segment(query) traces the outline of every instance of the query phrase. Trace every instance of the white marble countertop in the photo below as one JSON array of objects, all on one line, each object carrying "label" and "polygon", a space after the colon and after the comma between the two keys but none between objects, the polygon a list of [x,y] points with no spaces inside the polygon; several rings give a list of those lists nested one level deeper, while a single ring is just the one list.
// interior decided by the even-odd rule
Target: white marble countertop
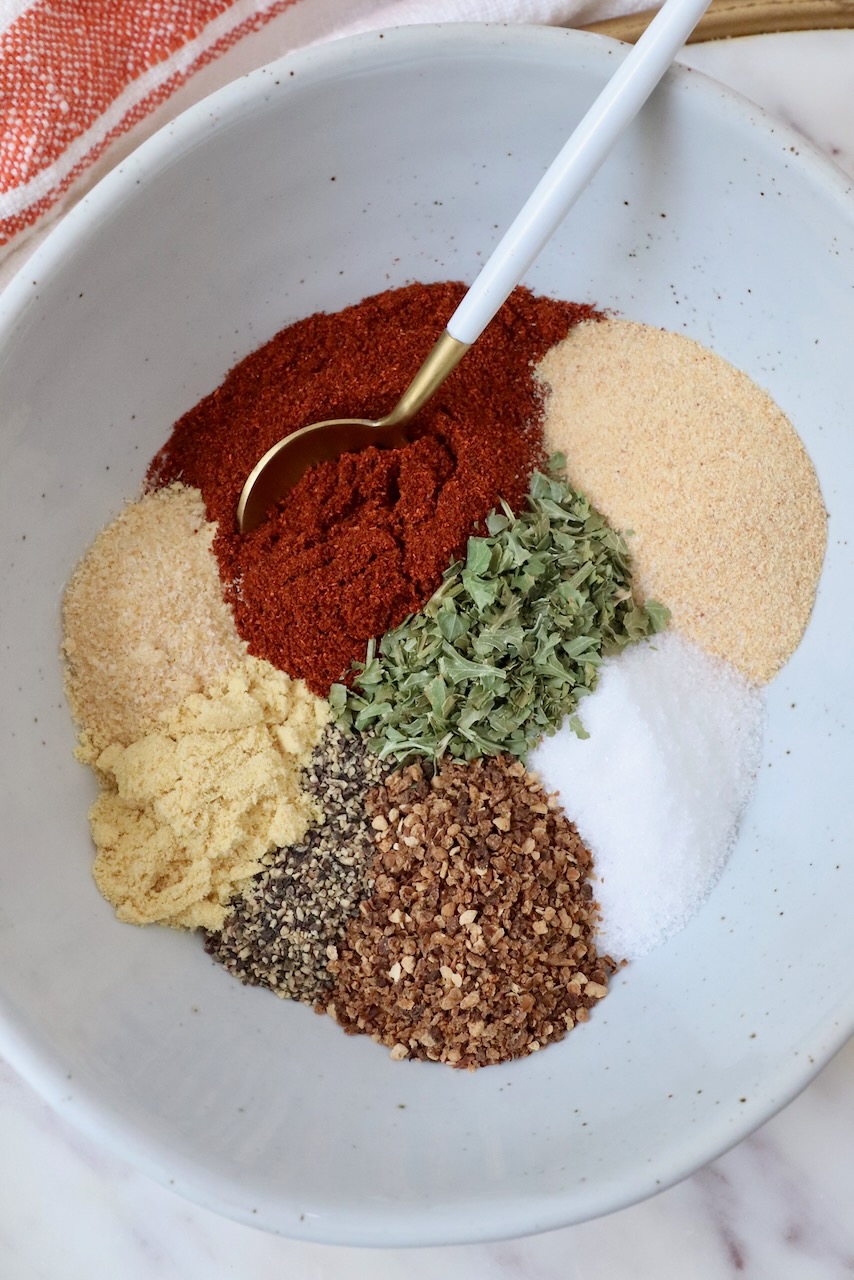
[{"label": "white marble countertop", "polygon": [[[0,1060],[0,1274],[3,1280],[80,1280],[103,1276],[134,1280],[221,1280],[226,1277],[357,1280],[386,1277],[525,1277],[529,1280],[719,1280],[742,1275],[752,1280],[833,1280],[854,1274],[854,1042],[850,1042],[795,1102],[738,1147],[676,1187],[647,1202],[610,1217],[548,1235],[497,1244],[407,1251],[332,1249],[272,1237],[218,1217],[179,1198],[92,1143],[46,1107],[25,1082]],[[736,88],[798,128],[854,176],[854,30],[751,38],[692,47],[684,60]]]}]

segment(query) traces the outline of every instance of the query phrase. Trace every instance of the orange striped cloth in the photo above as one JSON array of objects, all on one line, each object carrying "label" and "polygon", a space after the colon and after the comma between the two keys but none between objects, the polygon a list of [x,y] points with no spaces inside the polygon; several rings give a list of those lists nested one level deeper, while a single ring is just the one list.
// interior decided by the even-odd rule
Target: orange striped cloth
[{"label": "orange striped cloth", "polygon": [[30,4],[7,5],[13,12],[0,37],[0,101],[3,105],[3,132],[0,141],[0,244],[4,245],[40,221],[121,135],[127,134],[189,78],[239,40],[299,1],[283,0],[260,5],[233,0],[64,0],[38,0]]},{"label": "orange striped cloth", "polygon": [[563,23],[582,22],[641,7],[650,0],[385,0],[136,0],[0,0],[0,278],[22,261],[21,247],[34,241],[57,216],[156,127],[221,84],[296,47],[356,31],[411,22],[463,19]]}]

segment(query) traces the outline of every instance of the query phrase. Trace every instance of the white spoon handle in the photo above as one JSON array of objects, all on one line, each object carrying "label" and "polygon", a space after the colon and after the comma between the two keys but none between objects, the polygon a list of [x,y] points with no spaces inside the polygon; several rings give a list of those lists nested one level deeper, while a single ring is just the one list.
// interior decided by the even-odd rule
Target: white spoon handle
[{"label": "white spoon handle", "polygon": [[646,101],[707,8],[711,0],[667,0],[646,30],[625,58],[547,170],[481,270],[449,322],[447,330],[459,343],[473,344],[548,241],[623,132]]}]

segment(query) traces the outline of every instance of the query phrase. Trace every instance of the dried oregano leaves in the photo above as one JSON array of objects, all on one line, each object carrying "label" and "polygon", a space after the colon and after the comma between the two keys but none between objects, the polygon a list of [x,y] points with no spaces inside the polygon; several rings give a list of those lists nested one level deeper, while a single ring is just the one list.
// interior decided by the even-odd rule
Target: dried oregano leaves
[{"label": "dried oregano leaves", "polygon": [[[447,569],[441,586],[422,611],[369,645],[366,661],[351,688],[335,684],[329,697],[338,723],[364,732],[370,751],[402,762],[414,756],[472,758],[506,753],[522,757],[545,734],[551,733],[595,685],[601,659],[666,626],[668,611],[653,601],[639,607],[632,598],[628,551],[625,541],[562,476],[564,458],[556,453],[546,474],[536,472],[532,477],[527,511],[515,515],[506,504],[487,518],[488,536],[469,538],[466,560]],[[580,723],[573,717],[573,728],[583,735]]]}]

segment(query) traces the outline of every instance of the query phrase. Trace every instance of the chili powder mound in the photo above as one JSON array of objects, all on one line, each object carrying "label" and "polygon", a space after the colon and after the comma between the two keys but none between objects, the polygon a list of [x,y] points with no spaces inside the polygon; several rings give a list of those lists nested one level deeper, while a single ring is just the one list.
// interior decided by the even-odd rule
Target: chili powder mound
[{"label": "chili powder mound", "polygon": [[236,366],[220,387],[180,419],[148,470],[149,488],[179,480],[202,491],[209,519],[219,523],[214,548],[239,632],[253,654],[304,680],[321,697],[363,657],[368,640],[395,626],[425,603],[475,527],[502,498],[515,508],[523,502],[531,470],[543,462],[542,405],[532,366],[578,322],[599,317],[591,306],[546,299],[517,288],[463,362],[418,417],[411,443],[398,450],[372,449],[313,467],[259,529],[242,536],[236,530],[236,507],[242,485],[257,460],[280,438],[316,420],[351,416],[377,417],[388,411],[406,387],[465,292],[464,284],[450,282],[389,290],[335,314],[319,313],[290,326]]}]

